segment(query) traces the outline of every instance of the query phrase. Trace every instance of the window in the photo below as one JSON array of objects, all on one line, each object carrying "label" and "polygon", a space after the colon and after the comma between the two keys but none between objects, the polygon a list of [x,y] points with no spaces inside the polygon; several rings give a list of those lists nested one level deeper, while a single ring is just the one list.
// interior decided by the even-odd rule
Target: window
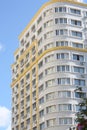
[{"label": "window", "polygon": [[59,111],[71,111],[72,109],[72,105],[70,104],[59,104]]},{"label": "window", "polygon": [[32,49],[32,55],[34,55],[36,51],[35,48],[35,46],[33,46]]},{"label": "window", "polygon": [[80,109],[80,106],[78,105],[77,106],[76,104],[75,109],[77,113]]},{"label": "window", "polygon": [[66,65],[61,65],[63,66],[57,66],[57,71],[60,72],[69,72],[70,70],[70,66],[68,65],[64,66]]},{"label": "window", "polygon": [[30,96],[27,96],[26,98],[26,102],[29,102],[30,100]]},{"label": "window", "polygon": [[73,9],[71,7],[70,12],[73,14],[81,15],[81,10]]},{"label": "window", "polygon": [[68,41],[56,41],[56,46],[68,46]]},{"label": "window", "polygon": [[42,16],[40,16],[37,21],[37,25],[38,24],[42,21]]},{"label": "window", "polygon": [[64,124],[70,124],[68,125],[72,124],[72,118],[59,118],[59,124],[63,125]]},{"label": "window", "polygon": [[38,35],[40,35],[42,31],[42,27],[37,31]]},{"label": "window", "polygon": [[70,85],[70,78],[58,78],[58,85]]},{"label": "window", "polygon": [[83,55],[73,54],[73,60],[84,61],[84,56]]},{"label": "window", "polygon": [[43,50],[42,49],[38,51],[38,55],[40,56],[42,54]]},{"label": "window", "polygon": [[39,70],[43,65],[43,61],[40,61],[38,65]]},{"label": "window", "polygon": [[38,41],[38,45],[39,47],[42,43],[42,39],[41,37]]},{"label": "window", "polygon": [[30,74],[29,72],[26,76],[26,80],[28,80],[30,78]]},{"label": "window", "polygon": [[53,12],[53,9],[51,8],[47,10],[44,12],[44,17],[48,16],[49,15]]},{"label": "window", "polygon": [[85,80],[78,79],[74,79],[74,85],[80,86],[78,85],[82,86],[85,86]]},{"label": "window", "polygon": [[72,42],[72,47],[79,48],[83,48],[83,44]]},{"label": "window", "polygon": [[35,39],[35,35],[34,36],[33,35],[31,39],[33,43]]},{"label": "window", "polygon": [[80,26],[82,25],[81,21],[75,20],[71,20],[71,24],[73,25]]},{"label": "window", "polygon": [[56,30],[56,35],[61,35],[59,36],[64,35],[68,35],[68,30],[66,29],[59,29],[61,30]]},{"label": "window", "polygon": [[36,30],[35,25],[33,25],[31,29],[32,32],[35,32]]},{"label": "window", "polygon": [[36,96],[36,92],[35,90],[32,94],[33,98],[37,97]]},{"label": "window", "polygon": [[30,44],[29,41],[26,45],[26,48],[28,48]]},{"label": "window", "polygon": [[77,37],[82,38],[82,32],[72,31],[72,36],[73,36]]},{"label": "window", "polygon": [[55,83],[55,79],[50,80],[46,81],[46,87],[53,87]]},{"label": "window", "polygon": [[53,92],[51,93],[46,94],[46,99],[47,101],[51,100],[55,98],[55,93]]},{"label": "window", "polygon": [[42,118],[44,115],[44,110],[41,110],[39,113],[39,117]]},{"label": "window", "polygon": [[44,88],[43,83],[39,88],[39,93],[43,92]]},{"label": "window", "polygon": [[54,73],[55,69],[54,67],[49,67],[51,68],[47,68],[45,71],[45,73],[46,75]]},{"label": "window", "polygon": [[33,76],[36,72],[36,70],[35,66],[32,70],[32,74]]},{"label": "window", "polygon": [[44,38],[45,40],[49,38],[53,37],[53,31],[49,31],[51,32],[46,32],[48,33],[44,34]]},{"label": "window", "polygon": [[33,116],[33,121],[36,121],[36,115]]},{"label": "window", "polygon": [[27,119],[26,122],[27,125],[31,124],[30,123],[30,119]]},{"label": "window", "polygon": [[54,55],[52,54],[48,56],[45,58],[45,63],[49,62],[54,60]]},{"label": "window", "polygon": [[46,50],[52,48],[54,46],[53,42],[48,44],[44,47],[45,49]]},{"label": "window", "polygon": [[22,59],[20,63],[20,66],[23,67],[24,63],[24,59]]},{"label": "window", "polygon": [[26,113],[29,114],[30,112],[30,108],[29,106],[26,110]]},{"label": "window", "polygon": [[56,105],[53,105],[46,108],[46,113],[51,113],[56,112]]},{"label": "window", "polygon": [[44,97],[43,97],[39,99],[39,104],[43,104],[44,102]]},{"label": "window", "polygon": [[45,128],[45,123],[44,122],[40,124],[40,130],[44,130]]},{"label": "window", "polygon": [[20,82],[21,86],[25,85],[24,84],[24,80],[23,78]]},{"label": "window", "polygon": [[66,12],[66,7],[56,7],[55,10],[55,12]]},{"label": "window", "polygon": [[24,123],[25,122],[21,123],[21,129],[25,128],[24,127]]},{"label": "window", "polygon": [[30,37],[29,36],[29,32],[26,33],[26,38]]},{"label": "window", "polygon": [[74,72],[83,73],[84,73],[84,68],[82,67],[78,67],[74,66]]},{"label": "window", "polygon": [[47,120],[47,127],[55,126],[56,122],[56,121],[55,117],[54,119]]},{"label": "window", "polygon": [[36,107],[36,103],[33,104],[33,109],[37,108]]},{"label": "window", "polygon": [[69,59],[69,54],[67,53],[57,53],[57,59]]},{"label": "window", "polygon": [[32,82],[32,86],[35,86],[36,84],[36,80],[35,78]]},{"label": "window", "polygon": [[42,73],[38,76],[40,81],[41,79],[42,81],[43,75],[43,73]]},{"label": "window", "polygon": [[86,93],[76,92],[75,93],[75,98],[86,98]]},{"label": "window", "polygon": [[55,20],[55,24],[66,24],[67,22],[67,18],[56,18]]},{"label": "window", "polygon": [[44,28],[46,28],[53,25],[53,20],[50,20],[44,23]]},{"label": "window", "polygon": [[26,87],[26,91],[27,93],[30,89],[30,85],[27,85]]}]

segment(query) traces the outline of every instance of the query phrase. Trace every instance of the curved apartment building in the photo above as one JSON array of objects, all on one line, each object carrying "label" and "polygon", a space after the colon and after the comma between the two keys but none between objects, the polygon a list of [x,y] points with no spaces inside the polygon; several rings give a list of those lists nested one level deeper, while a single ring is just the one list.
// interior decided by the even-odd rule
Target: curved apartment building
[{"label": "curved apartment building", "polygon": [[78,0],[51,0],[42,6],[28,25],[20,35],[19,38],[19,48],[15,51],[14,55],[15,61],[12,66],[12,85],[11,83],[12,91],[12,130],[69,130],[69,128],[75,126],[75,114],[79,109],[78,103],[81,101],[81,97],[79,91],[75,91],[76,87],[81,87],[83,91],[83,97],[87,96],[86,95],[87,89],[87,33],[87,4],[82,3],[82,1]]}]

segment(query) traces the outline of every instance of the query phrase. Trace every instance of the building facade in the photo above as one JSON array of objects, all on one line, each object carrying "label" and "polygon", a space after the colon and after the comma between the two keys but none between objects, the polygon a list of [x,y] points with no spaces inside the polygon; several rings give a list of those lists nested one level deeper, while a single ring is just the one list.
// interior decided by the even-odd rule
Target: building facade
[{"label": "building facade", "polygon": [[81,0],[51,0],[43,5],[28,25],[20,35],[19,38],[19,48],[15,51],[14,56],[15,60],[12,66],[12,85],[11,83],[12,91],[12,130],[69,130],[69,127],[75,126],[75,114],[79,109],[78,103],[82,100],[78,90],[76,93],[75,89],[78,87],[81,87],[83,91],[83,97],[87,96],[86,95],[87,89],[87,33],[87,4],[83,4]]}]

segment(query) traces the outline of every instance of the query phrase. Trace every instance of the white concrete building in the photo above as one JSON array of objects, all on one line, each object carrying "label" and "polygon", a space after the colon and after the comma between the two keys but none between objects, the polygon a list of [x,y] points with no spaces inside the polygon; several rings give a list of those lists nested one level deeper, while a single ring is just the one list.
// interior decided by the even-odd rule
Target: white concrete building
[{"label": "white concrete building", "polygon": [[74,92],[77,87],[82,87],[83,91],[83,96],[86,97],[87,87],[87,29],[87,4],[82,3],[82,0],[52,0],[44,4],[31,21],[21,34],[20,33],[19,40],[20,44],[18,49],[14,52],[15,61],[12,67],[12,86],[11,84],[12,90],[12,130],[69,130],[69,127],[75,126],[75,114],[79,109],[78,103],[80,102],[81,98],[78,92]]}]

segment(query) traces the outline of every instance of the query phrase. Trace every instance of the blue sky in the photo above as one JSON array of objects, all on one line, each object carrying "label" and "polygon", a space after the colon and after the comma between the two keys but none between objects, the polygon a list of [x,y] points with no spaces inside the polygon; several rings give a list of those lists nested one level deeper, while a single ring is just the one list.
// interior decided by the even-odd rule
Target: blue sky
[{"label": "blue sky", "polygon": [[[0,119],[0,130],[7,130],[8,124],[10,122],[6,121],[9,119],[9,111],[7,110],[11,110],[11,90],[10,86],[11,82],[11,64],[12,64],[14,60],[13,55],[14,52],[18,46],[19,41],[18,40],[18,36],[21,32],[26,26],[37,11],[43,3],[45,3],[47,0],[12,0],[0,0],[0,72],[1,76],[0,81],[0,116],[3,121],[3,123]],[[2,115],[3,111],[3,109],[5,114],[6,111],[7,115],[5,117],[4,116],[3,118],[4,114]],[[5,119],[6,118],[8,119]]]},{"label": "blue sky", "polygon": [[[14,60],[13,55],[14,52],[18,46],[19,41],[18,40],[18,36],[21,32],[26,26],[32,18],[37,11],[41,6],[41,5],[47,1],[49,0],[0,0],[0,72],[1,76],[0,81],[0,117],[2,117],[4,121],[5,120],[1,114],[3,113],[3,109],[7,114],[7,121],[9,118],[9,110],[11,110],[11,90],[10,86],[11,82],[11,64],[12,64]],[[9,130],[11,129],[7,129],[9,123],[8,121],[5,125],[5,122],[2,122],[2,126],[0,122],[0,130]],[[84,1],[87,2],[87,0]],[[0,121],[1,123],[1,119]]]}]

